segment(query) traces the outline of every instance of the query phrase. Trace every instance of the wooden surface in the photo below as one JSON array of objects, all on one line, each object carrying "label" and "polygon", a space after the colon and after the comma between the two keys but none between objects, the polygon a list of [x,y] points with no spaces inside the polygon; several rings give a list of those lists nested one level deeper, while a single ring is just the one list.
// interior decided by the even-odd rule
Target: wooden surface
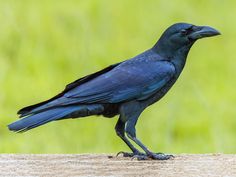
[{"label": "wooden surface", "polygon": [[172,177],[219,177],[236,177],[236,155],[211,154],[203,155],[175,155],[175,159],[164,161],[158,161],[150,160],[144,161],[132,160],[129,158],[111,156],[104,154],[61,155],[26,155],[4,154],[0,156],[0,176],[73,176],[130,176],[149,176]]}]

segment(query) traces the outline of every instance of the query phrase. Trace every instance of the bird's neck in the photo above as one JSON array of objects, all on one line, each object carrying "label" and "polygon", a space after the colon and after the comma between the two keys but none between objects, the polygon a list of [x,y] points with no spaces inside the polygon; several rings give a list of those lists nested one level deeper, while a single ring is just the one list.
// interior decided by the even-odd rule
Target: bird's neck
[{"label": "bird's neck", "polygon": [[185,47],[176,51],[175,55],[172,56],[170,61],[174,64],[178,75],[180,74],[184,67],[186,62],[187,56],[189,52],[190,48],[189,49]]},{"label": "bird's neck", "polygon": [[157,53],[163,58],[168,60],[174,64],[176,68],[177,74],[179,75],[183,69],[185,65],[187,57],[187,56],[192,45],[187,46],[183,46],[182,48],[177,49],[169,48],[168,46],[162,45],[158,45],[158,42],[152,49],[153,51]]}]

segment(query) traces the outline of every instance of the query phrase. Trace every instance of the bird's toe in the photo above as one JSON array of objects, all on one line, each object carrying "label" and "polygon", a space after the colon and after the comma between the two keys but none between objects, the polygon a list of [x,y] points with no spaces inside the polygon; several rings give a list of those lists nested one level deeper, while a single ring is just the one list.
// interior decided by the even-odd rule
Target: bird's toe
[{"label": "bird's toe", "polygon": [[132,161],[133,159],[142,160],[148,160],[150,158],[145,154],[138,154],[140,155],[135,155],[132,157]]},{"label": "bird's toe", "polygon": [[160,153],[152,153],[147,156],[150,158],[156,160],[167,160],[175,157],[172,155]]},{"label": "bird's toe", "polygon": [[120,151],[121,152],[118,152],[116,156],[122,155],[124,157],[133,157],[133,153]]},{"label": "bird's toe", "polygon": [[118,152],[116,156],[122,155],[124,157],[132,157],[132,158],[136,156],[147,156],[143,153],[138,151],[139,152],[131,152],[133,153],[129,152],[119,151],[121,152]]}]

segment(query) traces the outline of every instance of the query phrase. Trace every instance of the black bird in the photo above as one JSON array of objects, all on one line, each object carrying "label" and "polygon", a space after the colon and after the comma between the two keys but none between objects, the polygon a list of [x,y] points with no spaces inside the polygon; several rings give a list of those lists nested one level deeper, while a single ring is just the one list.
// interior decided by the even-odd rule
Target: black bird
[{"label": "black bird", "polygon": [[[109,66],[102,70],[79,79],[69,84],[61,93],[46,101],[21,109],[18,113],[23,119],[17,121],[7,126],[12,131],[23,132],[47,123],[52,121],[72,118],[76,118],[94,115],[102,115],[105,117],[113,117],[119,114],[119,118],[115,128],[117,134],[129,147],[133,153],[122,152],[124,156],[135,157],[139,159],[145,159],[149,158],[153,159],[164,160],[171,158],[173,156],[160,153],[152,153],[136,136],[135,126],[140,115],[146,108],[161,99],[168,91],[176,81],[184,67],[188,53],[191,47],[198,39],[217,35],[221,34],[216,30],[207,26],[197,26],[185,23],[178,23],[169,27],[162,35],[155,45],[150,49],[128,60]],[[133,141],[144,150],[145,154],[141,152],[132,145],[129,139]]]}]

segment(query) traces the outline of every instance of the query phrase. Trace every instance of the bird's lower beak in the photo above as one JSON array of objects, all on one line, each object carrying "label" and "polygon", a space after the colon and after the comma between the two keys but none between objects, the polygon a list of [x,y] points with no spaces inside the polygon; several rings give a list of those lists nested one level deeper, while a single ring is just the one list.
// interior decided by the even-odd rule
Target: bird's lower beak
[{"label": "bird's lower beak", "polygon": [[194,31],[190,34],[189,38],[193,40],[196,40],[201,38],[214,36],[219,35],[220,35],[220,32],[213,28],[208,26],[197,26]]}]

